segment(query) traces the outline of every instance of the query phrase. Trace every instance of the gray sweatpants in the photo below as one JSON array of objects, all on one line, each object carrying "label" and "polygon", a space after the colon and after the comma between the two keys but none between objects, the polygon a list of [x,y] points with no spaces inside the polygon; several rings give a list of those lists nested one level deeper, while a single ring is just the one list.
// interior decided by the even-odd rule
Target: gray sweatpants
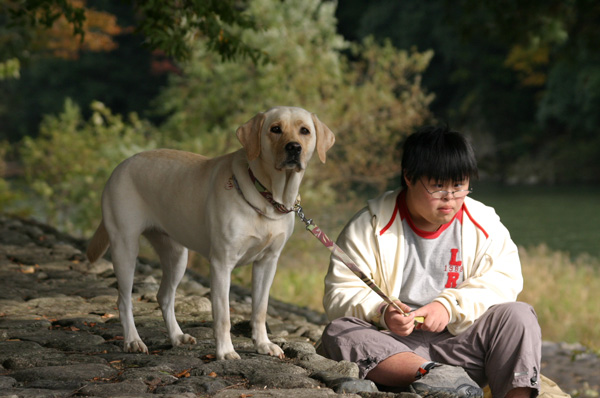
[{"label": "gray sweatpants", "polygon": [[417,330],[408,336],[398,336],[388,331],[381,331],[371,324],[357,318],[347,317],[334,320],[326,328],[322,337],[322,350],[327,357],[336,360],[347,360],[358,364],[362,379],[382,361],[393,355],[404,352],[412,352],[428,360],[464,368],[472,379],[482,387],[489,384],[493,397],[502,398],[513,388],[522,387],[529,387],[539,391],[539,376],[541,357],[541,332],[534,309],[526,303],[518,302],[497,305],[490,308],[469,329],[455,337],[446,330],[440,333],[435,333]]}]

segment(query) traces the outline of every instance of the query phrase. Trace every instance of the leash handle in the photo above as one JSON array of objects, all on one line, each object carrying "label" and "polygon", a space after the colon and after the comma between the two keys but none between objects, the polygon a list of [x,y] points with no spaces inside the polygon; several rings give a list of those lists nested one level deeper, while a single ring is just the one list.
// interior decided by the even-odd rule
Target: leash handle
[{"label": "leash handle", "polygon": [[[326,248],[330,250],[332,254],[336,256],[358,277],[377,294],[388,304],[392,306],[405,316],[409,315],[404,311],[382,291],[380,287],[354,263],[346,253],[321,230],[318,226],[314,224],[312,219],[307,219],[300,204],[296,204],[294,209],[301,221],[305,223],[306,229],[314,235]],[[415,322],[420,323],[424,323],[424,317],[415,317]]]}]

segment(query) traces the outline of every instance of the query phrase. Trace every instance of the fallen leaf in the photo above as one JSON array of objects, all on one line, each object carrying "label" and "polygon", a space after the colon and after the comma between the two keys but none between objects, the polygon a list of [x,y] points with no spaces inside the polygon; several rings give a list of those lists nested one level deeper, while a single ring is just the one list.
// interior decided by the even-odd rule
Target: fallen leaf
[{"label": "fallen leaf", "polygon": [[175,377],[180,378],[185,378],[190,377],[190,372],[191,368],[183,371],[174,375]]},{"label": "fallen leaf", "polygon": [[213,377],[213,378],[217,377],[217,374],[214,372],[212,372],[208,374],[209,377]]}]

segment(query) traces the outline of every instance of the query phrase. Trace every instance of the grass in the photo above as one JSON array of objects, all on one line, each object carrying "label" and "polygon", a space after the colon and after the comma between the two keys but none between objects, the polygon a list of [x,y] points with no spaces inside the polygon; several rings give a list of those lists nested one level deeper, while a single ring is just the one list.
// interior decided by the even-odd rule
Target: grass
[{"label": "grass", "polygon": [[[551,250],[546,246],[542,245],[537,247],[519,248],[525,281],[524,288],[518,299],[534,306],[541,326],[544,340],[553,341],[578,342],[595,351],[600,352],[600,259],[589,256],[581,256],[573,260],[569,253]],[[283,251],[270,295],[277,299],[322,312],[323,282],[329,263],[330,252],[297,221],[294,232]],[[315,222],[331,239],[336,239],[344,225],[364,204],[349,200],[349,204],[336,206],[333,212],[329,206],[315,211],[319,207],[308,204],[303,207],[308,217],[315,217]],[[249,287],[251,279],[251,267],[240,267],[233,272],[233,283]],[[205,260],[200,260],[200,256],[195,256],[193,268],[203,274],[208,275],[208,265]]]},{"label": "grass", "polygon": [[520,253],[525,281],[524,289],[518,299],[532,304],[536,310],[545,340],[555,341],[578,342],[596,351],[600,351],[600,313],[598,309],[600,305],[600,259],[588,256],[581,256],[572,261],[566,252],[552,251],[544,245],[526,249],[520,249]]}]

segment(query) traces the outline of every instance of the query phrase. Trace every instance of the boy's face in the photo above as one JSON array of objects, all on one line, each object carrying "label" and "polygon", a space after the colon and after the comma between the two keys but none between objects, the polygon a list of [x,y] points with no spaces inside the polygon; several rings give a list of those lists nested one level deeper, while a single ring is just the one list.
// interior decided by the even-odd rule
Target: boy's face
[{"label": "boy's face", "polygon": [[465,190],[469,189],[469,178],[462,181],[453,181],[442,182],[426,178],[410,180],[406,179],[407,187],[407,191],[406,196],[407,206],[413,222],[417,228],[430,232],[435,231],[442,225],[450,222],[463,205],[465,197],[457,198],[451,193],[441,198],[434,198],[440,194],[436,191],[446,191],[451,192]]}]

